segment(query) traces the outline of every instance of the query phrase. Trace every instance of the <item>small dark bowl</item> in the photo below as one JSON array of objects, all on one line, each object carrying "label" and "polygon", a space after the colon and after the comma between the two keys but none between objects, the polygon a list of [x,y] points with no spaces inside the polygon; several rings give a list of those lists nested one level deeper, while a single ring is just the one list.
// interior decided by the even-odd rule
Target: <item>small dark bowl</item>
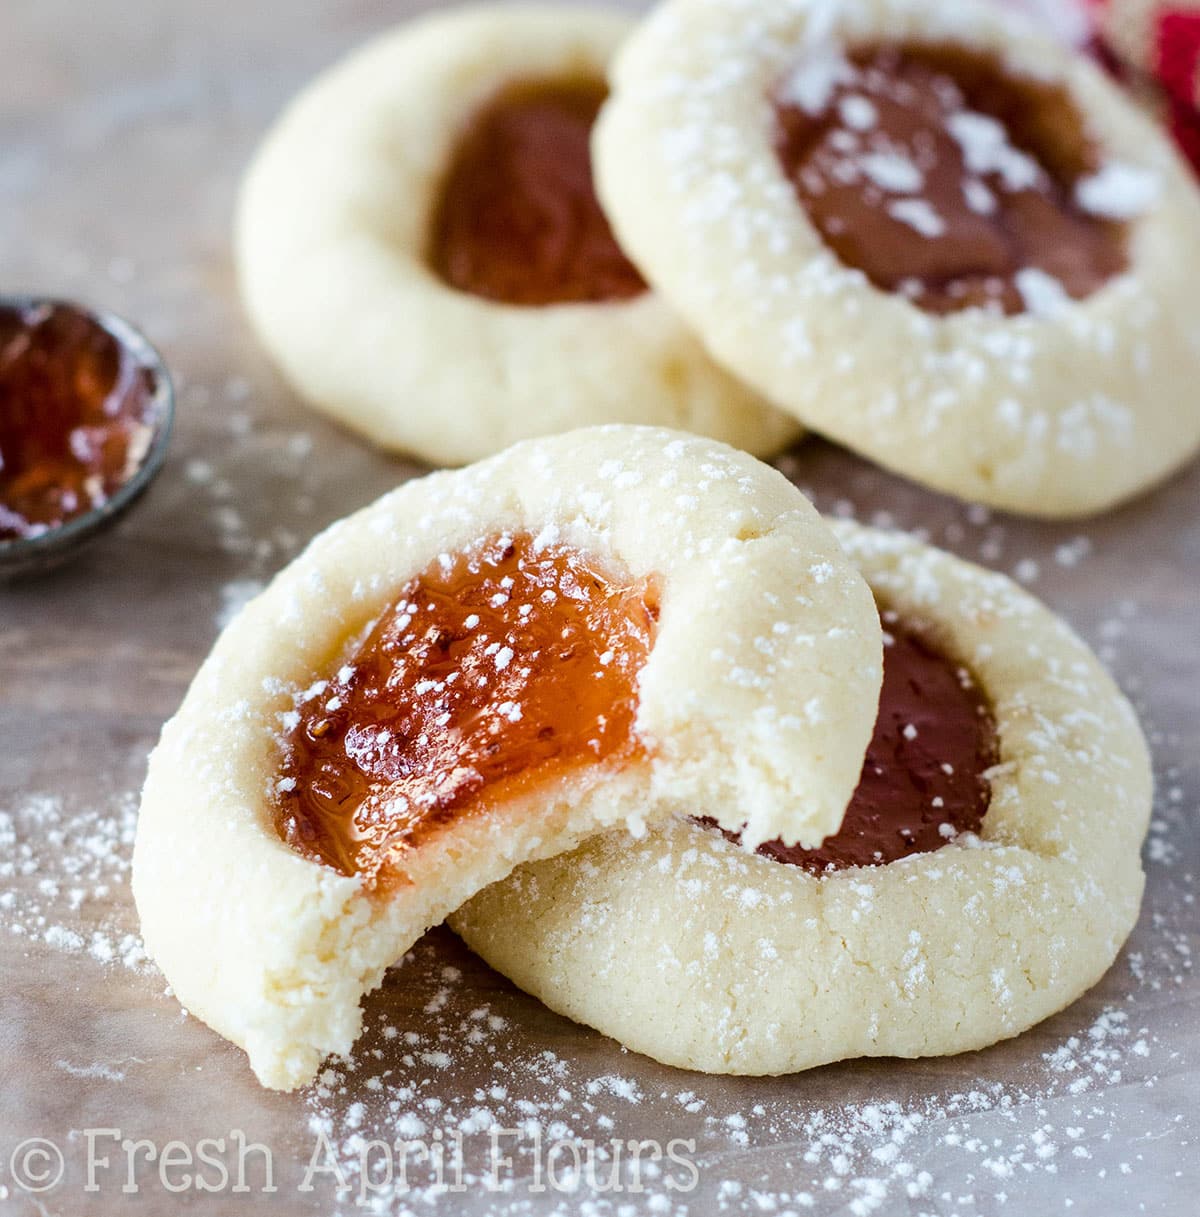
[{"label": "small dark bowl", "polygon": [[144,493],[164,463],[175,416],[175,400],[172,382],[163,358],[141,332],[117,315],[64,300],[23,295],[0,295],[0,307],[23,309],[39,305],[60,306],[76,309],[112,336],[130,359],[153,374],[154,390],[147,409],[153,430],[149,447],[134,474],[97,507],[35,537],[0,540],[0,582],[34,576],[65,563],[121,518]]}]

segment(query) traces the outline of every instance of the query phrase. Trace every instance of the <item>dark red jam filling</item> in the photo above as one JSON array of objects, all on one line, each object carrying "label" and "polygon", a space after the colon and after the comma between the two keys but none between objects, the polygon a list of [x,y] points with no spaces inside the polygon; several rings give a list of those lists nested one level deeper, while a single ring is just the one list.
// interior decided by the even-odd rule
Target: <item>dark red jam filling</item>
[{"label": "dark red jam filling", "polygon": [[985,772],[998,761],[996,726],[987,701],[967,670],[946,657],[923,632],[885,611],[884,671],[877,722],[858,786],[839,830],[814,851],[770,841],[757,849],[760,855],[819,874],[851,867],[883,865],[917,853],[935,851],[962,833],[978,833],[989,805],[990,791]]},{"label": "dark red jam filling", "polygon": [[529,306],[621,300],[643,293],[646,284],[618,246],[597,199],[592,176],[589,141],[592,124],[607,92],[602,83],[580,82],[517,82],[502,91],[474,117],[462,138],[446,176],[432,227],[431,264],[442,281],[462,291],[504,303]]},{"label": "dark red jam filling", "polygon": [[778,158],[811,220],[842,264],[860,269],[877,288],[904,295],[927,312],[945,314],[972,307],[992,308],[1009,315],[1040,310],[1050,297],[1084,299],[1127,268],[1126,226],[1082,207],[1076,186],[1099,168],[1098,156],[1073,99],[1063,85],[1009,73],[995,56],[951,45],[884,45],[860,49],[840,61],[801,65],[774,90]]},{"label": "dark red jam filling", "polygon": [[64,304],[0,306],[0,541],[36,537],[102,505],[136,472],[152,441],[157,374],[125,349],[116,337],[85,312]]}]

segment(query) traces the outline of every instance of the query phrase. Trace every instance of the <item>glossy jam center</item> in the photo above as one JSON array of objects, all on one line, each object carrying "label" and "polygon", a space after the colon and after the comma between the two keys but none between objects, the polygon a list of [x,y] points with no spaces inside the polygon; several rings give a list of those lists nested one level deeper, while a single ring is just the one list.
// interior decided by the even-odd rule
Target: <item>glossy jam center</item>
[{"label": "glossy jam center", "polygon": [[995,725],[985,698],[967,672],[944,656],[919,632],[908,627],[891,613],[885,613],[884,673],[877,722],[857,789],[839,831],[814,851],[770,841],[757,850],[762,855],[818,874],[847,867],[882,865],[913,854],[936,850],[962,832],[979,832],[991,796],[985,773],[998,759]]},{"label": "glossy jam center", "polygon": [[591,127],[606,94],[602,83],[517,83],[502,91],[475,116],[464,134],[446,176],[432,228],[431,262],[436,273],[453,288],[501,302],[531,306],[626,299],[645,291],[645,283],[617,245],[596,197],[592,176],[589,143]]},{"label": "glossy jam center", "polygon": [[1097,155],[1073,100],[1061,85],[1008,74],[994,57],[955,46],[870,47],[847,57],[816,58],[798,65],[774,91],[779,159],[809,217],[843,264],[860,269],[876,287],[905,296],[930,313],[946,314],[973,306],[1010,314],[1044,311],[1069,298],[1084,299],[1127,267],[1124,225],[1084,207],[1093,194],[1080,186],[1098,172]]},{"label": "glossy jam center", "polygon": [[344,872],[374,879],[440,827],[482,805],[587,763],[632,757],[641,751],[633,731],[639,674],[652,646],[657,612],[653,588],[612,581],[579,551],[520,535],[495,539],[469,555],[447,557],[410,582],[333,675],[305,691],[287,725],[284,771],[278,784],[277,825],[290,844]]},{"label": "glossy jam center", "polygon": [[116,337],[85,313],[66,305],[0,306],[0,541],[35,537],[101,505],[136,471],[151,442],[153,400],[157,385],[154,371],[131,357]]}]

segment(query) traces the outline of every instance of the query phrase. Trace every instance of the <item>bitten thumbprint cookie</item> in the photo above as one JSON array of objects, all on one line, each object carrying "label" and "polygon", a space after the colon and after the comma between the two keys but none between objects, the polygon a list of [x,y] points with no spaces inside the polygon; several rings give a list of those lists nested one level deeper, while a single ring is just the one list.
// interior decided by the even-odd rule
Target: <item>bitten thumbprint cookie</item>
[{"label": "bitten thumbprint cookie", "polygon": [[525,442],[483,463],[410,482],[320,535],[224,630],[154,750],[143,795],[133,859],[133,886],[147,947],[183,1004],[245,1052],[264,1085],[290,1089],[313,1078],[326,1054],[348,1052],[361,1028],[360,1000],[425,931],[519,864],[574,848],[593,832],[619,824],[636,829],[682,812],[704,815],[748,840],[816,846],[838,827],[872,731],[882,674],[882,630],[869,587],[809,502],[778,471],[717,442],[653,428],[607,427]]}]

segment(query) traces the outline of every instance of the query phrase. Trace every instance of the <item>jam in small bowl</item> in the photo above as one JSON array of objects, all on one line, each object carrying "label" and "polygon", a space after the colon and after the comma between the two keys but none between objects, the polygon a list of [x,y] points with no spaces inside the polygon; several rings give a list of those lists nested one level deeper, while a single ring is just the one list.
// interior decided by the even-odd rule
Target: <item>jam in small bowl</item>
[{"label": "jam in small bowl", "polygon": [[160,355],[140,333],[118,317],[63,301],[0,296],[0,579],[36,573],[63,562],[123,514],[139,498],[163,464],[173,419],[174,401],[170,378]]}]

